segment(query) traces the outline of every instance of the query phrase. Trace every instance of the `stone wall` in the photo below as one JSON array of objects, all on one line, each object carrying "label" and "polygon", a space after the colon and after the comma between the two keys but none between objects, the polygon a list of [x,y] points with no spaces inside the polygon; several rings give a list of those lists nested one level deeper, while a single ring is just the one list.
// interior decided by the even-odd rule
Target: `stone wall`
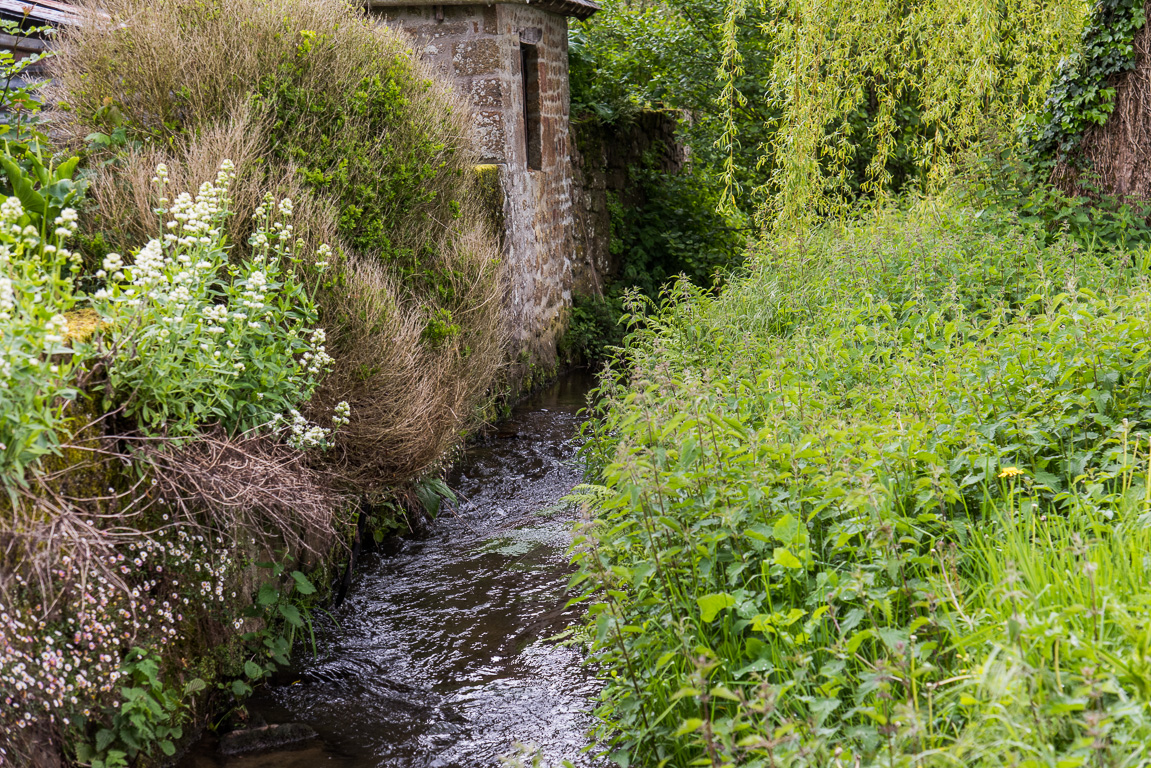
[{"label": "stone wall", "polygon": [[[555,360],[555,342],[563,330],[571,299],[573,238],[571,156],[569,133],[567,17],[519,3],[465,6],[398,6],[374,8],[381,21],[410,34],[416,52],[449,79],[474,110],[477,143],[485,163],[497,165],[500,185],[503,191],[504,251],[507,267],[507,303],[513,358],[549,364]],[[529,168],[525,121],[525,92],[521,70],[522,45],[533,45],[538,60],[540,152],[538,169]]]},{"label": "stone wall", "polygon": [[[525,364],[550,367],[556,359],[556,341],[564,330],[573,292],[596,295],[619,266],[610,253],[609,195],[617,195],[623,205],[639,203],[630,184],[629,169],[649,156],[659,168],[674,172],[682,168],[687,157],[675,140],[676,116],[659,113],[643,113],[627,124],[609,125],[585,119],[572,127],[569,110],[567,17],[533,5],[506,3],[487,5],[403,5],[401,0],[371,0],[372,11],[381,21],[408,34],[418,55],[451,81],[474,112],[475,142],[481,153],[486,192],[503,212],[499,215],[507,283],[506,300],[513,359]],[[540,155],[534,169],[529,162],[521,48],[532,45],[538,63]]]},{"label": "stone wall", "polygon": [[673,173],[681,172],[687,160],[686,151],[676,140],[677,119],[673,114],[646,111],[628,123],[606,124],[594,119],[577,120],[572,126],[572,191],[573,227],[572,291],[584,295],[601,295],[603,282],[617,274],[620,264],[610,251],[611,221],[608,200],[613,194],[624,207],[643,203],[636,188],[631,182],[630,169],[647,159],[658,169]]}]

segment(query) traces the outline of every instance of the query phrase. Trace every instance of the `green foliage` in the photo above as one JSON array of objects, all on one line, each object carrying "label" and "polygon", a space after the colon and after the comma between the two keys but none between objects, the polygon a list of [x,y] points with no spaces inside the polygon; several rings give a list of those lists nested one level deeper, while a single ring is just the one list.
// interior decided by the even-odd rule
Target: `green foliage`
[{"label": "green foliage", "polygon": [[39,100],[35,93],[45,85],[46,81],[29,79],[24,85],[14,86],[13,80],[25,79],[28,69],[53,56],[51,49],[18,57],[16,51],[21,44],[33,38],[50,38],[55,32],[54,27],[29,25],[26,17],[32,8],[25,8],[25,17],[19,20],[0,19],[0,31],[15,41],[0,51],[0,77],[3,81],[3,89],[0,93],[0,108],[5,114],[5,120],[0,126],[0,140],[23,142],[40,142],[44,138],[38,127],[41,121]]},{"label": "green foliage", "polygon": [[[68,343],[68,314],[78,305],[74,280],[80,269],[80,259],[66,247],[75,235],[77,217],[74,209],[84,194],[85,184],[76,180],[77,156],[58,163],[44,157],[43,136],[38,130],[40,105],[33,95],[39,83],[13,88],[12,81],[49,54],[35,54],[17,61],[11,50],[0,51],[0,75],[5,82],[0,104],[10,117],[0,129],[4,142],[0,163],[4,175],[0,181],[0,437],[0,473],[8,493],[25,483],[25,473],[45,456],[60,452],[60,432],[66,423],[69,404],[77,398],[73,373],[76,361],[75,342]],[[46,28],[22,29],[19,22],[0,20],[0,29],[18,39],[46,32]]]},{"label": "green foliage", "polygon": [[1146,23],[1145,8],[1142,0],[1101,0],[1093,5],[1090,17],[1082,33],[1082,49],[1060,62],[1058,77],[1052,85],[1043,109],[1024,130],[1029,152],[1044,167],[1049,168],[1062,157],[1075,161],[1074,153],[1087,129],[1092,126],[1104,124],[1114,109],[1115,89],[1109,81],[1115,76],[1132,69],[1136,66],[1135,35]]},{"label": "green foliage", "polygon": [[1021,158],[1012,150],[991,151],[989,147],[987,152],[968,168],[951,191],[966,203],[983,208],[987,216],[1018,219],[1021,223],[1042,227],[1048,245],[1063,237],[1069,237],[1082,247],[1092,251],[1117,250],[1116,258],[1122,259],[1128,249],[1151,245],[1151,231],[1145,206],[1136,201],[1121,198],[1100,188],[1090,173],[1080,174],[1078,185],[1084,194],[1071,196],[1048,183],[1046,165],[1029,157]]},{"label": "green foliage", "polygon": [[204,689],[205,683],[196,677],[178,689],[166,685],[160,674],[159,656],[134,647],[129,652],[120,666],[120,676],[127,684],[120,688],[121,703],[106,710],[111,726],[97,730],[94,744],[80,743],[77,752],[77,760],[94,768],[124,768],[135,764],[138,754],[153,756],[157,746],[165,757],[173,757],[177,742],[184,735],[181,723],[186,717],[188,698]]},{"label": "green foliage", "polygon": [[[446,123],[428,130],[414,104],[434,84],[421,78],[406,57],[394,56],[357,83],[352,94],[316,90],[314,68],[331,66],[321,50],[337,44],[327,36],[304,30],[294,58],[281,64],[276,74],[260,81],[254,99],[270,114],[272,151],[277,159],[297,165],[301,179],[312,189],[332,195],[339,210],[339,231],[354,249],[380,258],[398,268],[404,278],[424,280],[434,290],[450,286],[430,266],[437,247],[432,239],[416,245],[396,237],[412,214],[437,210],[445,205],[442,188],[433,182],[449,168],[451,148],[439,137],[451,129]],[[405,138],[399,141],[380,142],[381,134]]]},{"label": "green foliage", "polygon": [[911,213],[883,212],[856,224],[767,241],[756,248],[749,273],[716,297],[681,281],[631,335],[622,361],[631,374],[605,373],[597,419],[589,424],[588,459],[600,485],[579,492],[596,519],[578,538],[576,586],[588,602],[594,659],[605,679],[599,735],[620,765],[973,765],[1134,765],[1143,762],[1150,735],[1146,626],[1151,616],[1142,585],[1151,574],[1144,550],[1151,542],[1151,291],[1146,250],[1112,262],[1060,240],[1047,246],[1044,230],[926,201]]},{"label": "green foliage", "polygon": [[69,415],[69,405],[78,396],[73,376],[78,357],[83,354],[75,341],[69,341],[69,317],[78,300],[73,279],[80,268],[79,258],[66,247],[76,231],[78,217],[72,207],[84,189],[72,181],[78,158],[57,165],[43,160],[38,145],[5,143],[0,159],[5,178],[1,193],[6,193],[0,206],[0,419],[0,469],[5,487],[10,493],[25,482],[25,474],[45,456],[60,453],[61,435]]},{"label": "green foliage", "polygon": [[253,687],[271,676],[278,667],[287,666],[297,632],[307,629],[314,651],[315,641],[312,625],[310,607],[317,591],[305,574],[297,570],[288,571],[281,562],[258,562],[259,567],[270,572],[268,579],[262,582],[252,602],[243,612],[243,618],[236,621],[236,629],[249,625],[255,627],[239,635],[249,654],[242,666],[243,676],[219,684],[220,688],[231,693],[239,701],[252,693]]},{"label": "green foliage", "polygon": [[745,230],[739,226],[742,217],[719,211],[720,188],[716,177],[694,165],[677,174],[655,169],[650,157],[630,168],[626,203],[613,193],[607,194],[611,225],[609,249],[619,268],[609,279],[602,297],[574,295],[566,332],[558,347],[559,357],[571,364],[597,364],[606,358],[609,348],[620,345],[623,333],[619,323],[625,290],[636,289],[649,296],[656,296],[670,281],[682,275],[701,286],[712,287],[741,264],[745,243]]},{"label": "green foliage", "polygon": [[569,312],[567,329],[557,345],[557,351],[560,359],[569,365],[596,365],[609,358],[613,348],[622,346],[624,331],[620,324],[623,308],[622,296],[610,295],[600,297],[575,294]]},{"label": "green foliage", "polygon": [[434,311],[421,333],[421,339],[425,344],[434,349],[442,346],[444,342],[458,335],[461,331],[461,326],[455,322],[452,313],[449,309],[439,308]]},{"label": "green foliage", "polygon": [[[232,433],[262,427],[308,400],[329,364],[322,330],[312,330],[319,316],[315,303],[293,268],[303,261],[290,224],[291,200],[275,201],[269,196],[257,212],[251,257],[231,265],[222,229],[230,213],[227,193],[232,174],[230,164],[224,165],[214,185],[205,183],[194,200],[184,192],[169,207],[156,210],[169,231],[162,239],[154,239],[138,251],[128,266],[117,253],[108,254],[98,275],[108,284],[95,295],[98,310],[110,329],[108,375],[113,407],[120,406],[143,427],[175,436],[191,435],[203,425],[218,423]],[[159,167],[157,181],[161,187],[166,180],[166,169]]]},{"label": "green foliage", "polygon": [[434,476],[428,476],[420,480],[415,486],[415,494],[421,505],[432,518],[438,517],[442,506],[445,502],[449,504],[456,504],[458,500],[455,494],[441,478]]},{"label": "green foliage", "polygon": [[[843,214],[859,197],[882,198],[899,189],[901,179],[925,190],[949,176],[955,159],[978,144],[990,127],[1011,131],[1025,115],[1037,110],[1061,58],[1076,46],[1086,9],[1082,0],[958,3],[881,0],[759,0],[730,0],[723,29],[722,100],[728,116],[720,145],[730,155],[725,167],[730,199],[736,198],[741,137],[740,110],[765,96],[778,116],[770,124],[770,140],[763,143],[762,161],[771,174],[762,181],[763,220],[781,228],[801,227],[827,215]],[[771,19],[759,32],[773,53],[768,87],[755,91],[740,90],[746,64],[740,36],[743,23],[756,8]]]},{"label": "green foliage", "polygon": [[680,124],[680,136],[691,149],[698,175],[718,176],[728,155],[717,145],[726,130],[728,117],[737,123],[740,140],[732,149],[737,186],[747,193],[739,196],[739,208],[750,215],[756,203],[749,193],[762,182],[756,180],[770,170],[756,167],[762,145],[768,141],[779,111],[773,100],[761,97],[769,92],[774,55],[771,39],[761,32],[772,16],[753,7],[736,30],[744,67],[735,82],[740,93],[758,94],[729,116],[721,96],[723,85],[717,78],[725,54],[719,29],[726,15],[726,4],[719,0],[694,1],[680,0],[638,4],[620,0],[605,0],[600,11],[587,21],[575,23],[570,28],[569,61],[573,116],[590,114],[607,123],[625,124],[640,111],[670,111],[691,117]]},{"label": "green foliage", "polygon": [[647,295],[654,296],[674,277],[682,274],[698,285],[707,287],[719,278],[723,271],[739,267],[744,247],[743,234],[732,220],[718,212],[720,190],[699,170],[692,169],[680,174],[665,173],[646,167],[631,168],[632,193],[638,200],[634,205],[624,206],[617,198],[609,201],[612,218],[610,252],[620,258],[620,272],[613,278],[619,284],[637,288]]}]

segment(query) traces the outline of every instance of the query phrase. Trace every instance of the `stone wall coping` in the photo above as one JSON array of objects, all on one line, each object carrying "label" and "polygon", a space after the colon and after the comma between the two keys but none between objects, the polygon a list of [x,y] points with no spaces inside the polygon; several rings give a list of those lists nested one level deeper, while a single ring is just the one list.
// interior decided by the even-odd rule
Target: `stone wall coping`
[{"label": "stone wall coping", "polygon": [[585,20],[600,10],[600,6],[591,0],[506,0],[500,3],[492,3],[473,0],[406,0],[366,0],[367,8],[381,8],[429,7],[434,6],[488,6],[497,4],[516,5],[525,5],[561,15],[574,17],[580,20]]}]

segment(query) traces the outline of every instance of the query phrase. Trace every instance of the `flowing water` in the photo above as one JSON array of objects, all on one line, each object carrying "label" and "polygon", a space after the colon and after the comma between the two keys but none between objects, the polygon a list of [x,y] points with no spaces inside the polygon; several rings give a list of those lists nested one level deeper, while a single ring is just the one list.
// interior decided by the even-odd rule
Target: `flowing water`
[{"label": "flowing water", "polygon": [[299,722],[314,728],[320,739],[276,752],[230,758],[220,756],[210,735],[181,764],[181,768],[298,768],[320,765],[348,768],[481,768],[497,765],[520,744],[538,746],[545,765],[592,765],[581,751],[587,744],[589,702],[598,690],[577,648],[550,640],[578,619],[578,608],[566,608],[571,511],[556,509],[556,502],[581,478],[576,435],[590,379],[575,375],[516,409],[495,435],[469,448],[449,478],[449,485],[459,496],[458,508],[443,512],[423,538],[404,540],[362,559],[345,603],[332,613],[335,621],[319,620],[319,659],[299,648],[286,683],[259,692],[248,708],[268,722]]}]

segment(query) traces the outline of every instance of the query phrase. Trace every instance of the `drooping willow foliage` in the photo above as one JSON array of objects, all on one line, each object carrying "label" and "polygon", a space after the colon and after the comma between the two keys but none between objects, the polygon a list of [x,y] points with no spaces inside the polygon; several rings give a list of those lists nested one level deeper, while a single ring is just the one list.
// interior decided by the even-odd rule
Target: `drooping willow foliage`
[{"label": "drooping willow foliage", "polygon": [[[727,83],[721,98],[728,111],[727,129],[719,143],[731,159],[741,139],[734,114],[749,99],[769,99],[777,106],[771,140],[761,146],[764,175],[764,221],[779,228],[843,213],[858,198],[883,198],[894,191],[892,162],[899,151],[901,188],[931,190],[950,175],[956,160],[990,134],[1013,134],[1022,117],[1041,108],[1061,59],[1076,51],[1089,8],[1086,0],[729,0],[721,77]],[[742,93],[734,86],[743,70],[737,31],[750,10],[760,10],[761,32],[775,50],[771,89],[765,94]],[[726,169],[728,202],[736,196],[734,159]]]}]

